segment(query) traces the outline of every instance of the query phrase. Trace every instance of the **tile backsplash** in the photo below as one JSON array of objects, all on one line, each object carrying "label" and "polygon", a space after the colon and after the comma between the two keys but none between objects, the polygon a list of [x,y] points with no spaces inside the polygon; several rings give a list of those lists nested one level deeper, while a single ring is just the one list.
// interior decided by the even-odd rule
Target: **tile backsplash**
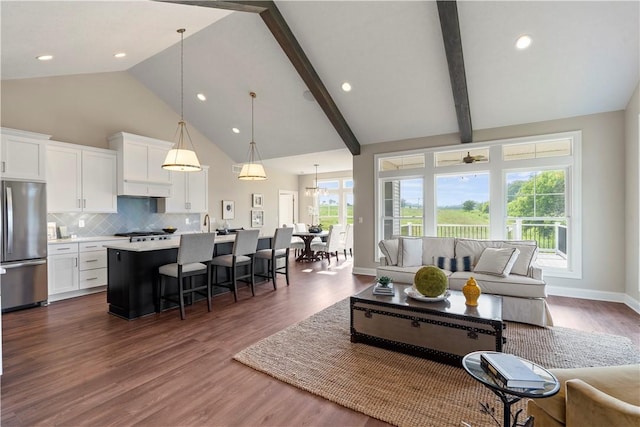
[{"label": "tile backsplash", "polygon": [[[142,198],[118,196],[118,213],[48,213],[47,222],[55,222],[57,227],[62,225],[67,227],[68,232],[79,237],[106,236],[121,232],[140,231],[157,231],[169,226],[175,227],[180,231],[200,231],[200,214],[166,214],[157,212],[157,199],[151,198]],[[80,229],[79,220],[84,220],[85,226]],[[188,218],[189,225],[185,224]]]}]

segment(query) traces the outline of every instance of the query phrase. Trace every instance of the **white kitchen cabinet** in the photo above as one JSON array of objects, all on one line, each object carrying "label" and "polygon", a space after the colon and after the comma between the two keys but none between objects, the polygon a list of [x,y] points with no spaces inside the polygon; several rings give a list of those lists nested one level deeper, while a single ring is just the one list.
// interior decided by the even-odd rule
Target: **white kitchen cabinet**
[{"label": "white kitchen cabinet", "polygon": [[118,195],[160,197],[171,197],[172,185],[169,171],[161,168],[169,150],[173,147],[173,143],[128,133],[120,132],[109,137],[110,148],[117,152],[117,187]]},{"label": "white kitchen cabinet", "polygon": [[65,212],[88,212],[111,213],[117,213],[116,167],[116,155],[115,151],[58,142],[50,142],[47,147],[47,211],[56,213]]},{"label": "white kitchen cabinet", "polygon": [[1,128],[0,157],[0,177],[3,179],[12,179],[44,182],[46,179],[46,144],[50,136],[31,132],[23,131],[7,128]]},{"label": "white kitchen cabinet", "polygon": [[202,213],[208,211],[208,166],[202,166],[202,170],[198,172],[171,172],[172,190],[172,196],[164,199],[158,199],[158,212],[171,213]]},{"label": "white kitchen cabinet", "polygon": [[90,291],[100,291],[102,287],[107,285],[107,249],[103,246],[114,240],[61,243],[49,243],[48,248],[48,276],[50,300],[56,300],[83,295]]},{"label": "white kitchen cabinet", "polygon": [[85,289],[107,285],[107,250],[102,246],[108,242],[99,240],[99,242],[79,243],[79,289]]},{"label": "white kitchen cabinet", "polygon": [[78,243],[48,244],[48,251],[49,255],[47,259],[49,295],[53,295],[68,292],[74,291],[78,289]]}]

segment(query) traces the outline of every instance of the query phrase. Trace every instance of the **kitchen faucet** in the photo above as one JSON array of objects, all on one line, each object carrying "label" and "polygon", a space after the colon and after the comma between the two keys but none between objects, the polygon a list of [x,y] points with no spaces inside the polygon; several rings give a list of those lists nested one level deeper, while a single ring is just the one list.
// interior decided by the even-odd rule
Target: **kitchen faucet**
[{"label": "kitchen faucet", "polygon": [[204,222],[203,224],[204,226],[208,226],[208,233],[212,232],[211,231],[210,219],[209,214],[205,214],[204,218]]}]

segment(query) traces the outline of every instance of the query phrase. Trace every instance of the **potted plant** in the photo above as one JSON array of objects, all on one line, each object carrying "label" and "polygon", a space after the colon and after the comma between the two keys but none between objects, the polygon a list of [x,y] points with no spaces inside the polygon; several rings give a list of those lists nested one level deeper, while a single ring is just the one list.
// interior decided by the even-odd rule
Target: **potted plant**
[{"label": "potted plant", "polygon": [[390,277],[385,276],[381,276],[377,278],[377,283],[379,283],[381,287],[388,287],[392,280]]}]

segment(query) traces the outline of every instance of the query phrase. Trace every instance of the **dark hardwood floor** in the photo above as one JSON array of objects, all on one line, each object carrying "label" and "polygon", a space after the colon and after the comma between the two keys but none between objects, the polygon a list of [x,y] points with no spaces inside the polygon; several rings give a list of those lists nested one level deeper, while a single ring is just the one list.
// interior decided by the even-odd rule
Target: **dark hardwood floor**
[{"label": "dark hardwood floor", "polygon": [[[71,426],[141,425],[146,426],[303,426],[375,426],[383,423],[283,383],[232,360],[234,354],[253,343],[313,314],[369,285],[372,277],[351,275],[351,257],[346,262],[342,256],[339,261],[299,264],[292,262],[291,286],[287,287],[283,277],[278,277],[278,289],[274,291],[270,282],[258,285],[255,298],[244,288],[237,304],[229,294],[214,297],[213,312],[207,312],[204,301],[187,308],[187,320],[181,321],[178,311],[173,310],[131,321],[108,315],[104,293],[53,303],[48,306],[8,313],[2,316],[4,373],[1,380],[2,426],[60,425]],[[640,316],[622,304],[550,297],[551,310],[557,325],[585,330],[606,332],[627,336],[640,346]]]}]

